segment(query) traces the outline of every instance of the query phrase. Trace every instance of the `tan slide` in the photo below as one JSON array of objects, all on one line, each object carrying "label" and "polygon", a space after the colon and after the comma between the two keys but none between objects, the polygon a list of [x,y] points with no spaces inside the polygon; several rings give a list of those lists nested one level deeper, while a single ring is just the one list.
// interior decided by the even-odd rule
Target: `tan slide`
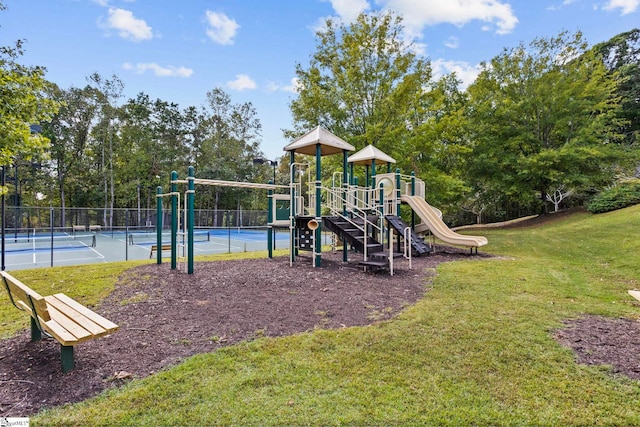
[{"label": "tan slide", "polygon": [[408,204],[418,215],[422,221],[436,237],[446,243],[475,248],[486,245],[488,241],[484,236],[472,236],[459,234],[451,230],[438,216],[432,207],[422,198],[418,196],[414,196],[402,195],[401,201]]}]

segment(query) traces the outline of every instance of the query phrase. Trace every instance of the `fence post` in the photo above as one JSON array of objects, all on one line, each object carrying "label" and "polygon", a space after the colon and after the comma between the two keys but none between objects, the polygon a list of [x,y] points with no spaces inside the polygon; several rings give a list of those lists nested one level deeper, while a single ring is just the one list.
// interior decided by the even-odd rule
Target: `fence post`
[{"label": "fence post", "polygon": [[162,264],[162,234],[163,220],[162,197],[162,187],[158,186],[156,190],[156,199],[157,205],[156,209],[157,213],[156,226],[156,235],[157,245],[156,256],[157,264]]},{"label": "fence post", "polygon": [[193,274],[194,270],[194,230],[194,209],[195,187],[195,171],[193,166],[189,166],[188,171],[188,180],[187,203],[187,223],[188,231],[187,246],[188,244],[187,252],[188,274]]},{"label": "fence post", "polygon": [[[273,189],[269,188],[268,191],[268,212],[267,217],[268,227],[267,231],[268,249],[268,258],[273,258],[273,244],[274,240],[273,231],[273,223],[274,219],[273,216],[274,194]],[[270,179],[267,184],[274,184]]]},{"label": "fence post", "polygon": [[178,221],[177,214],[178,208],[177,183],[178,175],[176,171],[171,171],[171,183],[170,187],[171,195],[171,216],[172,214],[171,223],[171,269],[173,270],[177,268],[177,238],[178,226],[177,228]]}]

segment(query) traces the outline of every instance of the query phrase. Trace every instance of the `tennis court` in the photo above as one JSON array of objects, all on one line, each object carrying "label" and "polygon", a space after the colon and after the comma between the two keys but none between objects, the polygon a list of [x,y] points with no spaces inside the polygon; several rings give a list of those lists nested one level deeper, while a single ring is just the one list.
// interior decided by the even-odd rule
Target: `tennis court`
[{"label": "tennis court", "polygon": [[[117,261],[150,259],[151,246],[157,243],[157,236],[155,230],[141,231],[115,230],[109,231],[80,232],[76,234],[72,232],[25,232],[18,234],[9,234],[5,236],[5,267],[7,271],[44,267],[113,262]],[[194,256],[209,254],[267,250],[267,231],[266,227],[256,228],[233,228],[194,229]],[[289,232],[284,230],[275,231],[274,249],[289,248]],[[170,233],[164,232],[162,236],[162,243],[171,243]],[[323,238],[323,244],[330,244],[330,239],[326,234]],[[181,244],[183,237],[178,235],[178,239]],[[168,257],[169,253],[163,255]]]}]

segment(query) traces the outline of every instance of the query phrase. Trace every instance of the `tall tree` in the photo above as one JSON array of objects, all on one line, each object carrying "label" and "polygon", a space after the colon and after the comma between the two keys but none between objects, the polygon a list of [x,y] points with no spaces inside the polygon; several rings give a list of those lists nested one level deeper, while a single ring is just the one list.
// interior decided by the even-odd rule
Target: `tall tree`
[{"label": "tall tree", "polygon": [[[55,86],[45,79],[46,68],[37,66],[32,67],[21,65],[18,61],[23,52],[23,41],[18,39],[13,46],[0,46],[0,165],[4,167],[12,164],[19,158],[30,159],[33,155],[44,152],[48,145],[48,139],[41,134],[31,132],[30,125],[38,125],[50,119],[59,108],[59,104],[46,95]],[[5,9],[4,3],[0,2],[0,11]]]},{"label": "tall tree", "polygon": [[411,46],[402,39],[403,27],[401,18],[391,13],[380,14],[362,14],[351,25],[337,24],[331,19],[327,20],[323,29],[317,32],[317,46],[307,69],[298,63],[296,70],[299,86],[298,97],[292,101],[291,105],[296,135],[317,125],[321,125],[348,140],[358,149],[371,143],[386,152],[407,135],[406,120],[416,111],[431,77],[431,71],[428,61],[417,56]]},{"label": "tall tree", "polygon": [[616,92],[616,81],[605,68],[602,62],[588,47],[580,32],[573,35],[563,32],[556,37],[535,39],[528,47],[523,45],[505,51],[482,66],[482,72],[468,90],[470,101],[468,110],[470,139],[473,143],[473,151],[469,159],[469,176],[483,188],[500,192],[521,203],[533,203],[536,199],[544,201],[548,192],[563,185],[568,189],[578,189],[600,184],[611,178],[623,154],[614,143],[619,140],[615,115],[619,108]]},{"label": "tall tree", "polygon": [[621,132],[624,136],[626,144],[634,144],[640,139],[640,29],[634,29],[615,36],[605,42],[595,45],[593,49],[596,53],[600,54],[608,70],[615,74],[616,78],[619,82],[618,91],[621,101],[620,117],[624,120],[621,124]]},{"label": "tall tree", "polygon": [[[290,104],[295,129],[286,132],[287,136],[295,137],[319,124],[352,144],[357,150],[371,144],[395,158],[398,167],[406,173],[414,169],[424,178],[428,177],[432,200],[443,201],[456,196],[464,187],[455,170],[452,160],[457,157],[462,135],[447,127],[446,123],[454,118],[447,113],[456,110],[463,97],[458,90],[458,82],[453,75],[433,83],[430,62],[416,54],[413,44],[406,41],[401,17],[392,13],[370,14],[362,13],[351,25],[339,24],[328,18],[323,29],[316,34],[317,44],[308,67],[297,64],[296,73],[299,83],[298,96]],[[331,160],[324,173],[331,177]]]},{"label": "tall tree", "polygon": [[51,168],[56,177],[58,192],[62,209],[61,221],[63,226],[65,221],[64,214],[68,198],[71,194],[71,205],[90,205],[91,201],[85,199],[83,203],[73,197],[77,194],[87,195],[93,193],[89,189],[91,182],[89,174],[93,169],[87,161],[87,151],[91,141],[91,132],[98,118],[99,110],[96,90],[88,86],[82,89],[73,87],[67,90],[56,90],[52,96],[61,103],[62,107],[59,111],[45,127],[45,133],[51,140],[50,154],[51,162]]},{"label": "tall tree", "polygon": [[118,103],[122,95],[124,88],[124,84],[118,76],[113,75],[108,79],[102,77],[99,73],[95,72],[88,77],[90,83],[100,95],[101,119],[99,124],[94,129],[96,142],[101,143],[101,150],[102,160],[101,169],[104,174],[104,208],[103,219],[104,225],[109,227],[112,225],[115,200],[114,171],[114,141],[117,142],[117,125]]}]

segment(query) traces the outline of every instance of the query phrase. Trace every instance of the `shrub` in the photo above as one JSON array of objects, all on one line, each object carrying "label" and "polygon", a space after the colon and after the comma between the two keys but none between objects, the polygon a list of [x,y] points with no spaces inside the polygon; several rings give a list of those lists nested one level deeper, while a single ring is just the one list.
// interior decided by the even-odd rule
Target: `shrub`
[{"label": "shrub", "polygon": [[593,213],[602,213],[623,208],[640,203],[640,180],[634,180],[621,183],[594,196],[587,206],[587,210]]}]

